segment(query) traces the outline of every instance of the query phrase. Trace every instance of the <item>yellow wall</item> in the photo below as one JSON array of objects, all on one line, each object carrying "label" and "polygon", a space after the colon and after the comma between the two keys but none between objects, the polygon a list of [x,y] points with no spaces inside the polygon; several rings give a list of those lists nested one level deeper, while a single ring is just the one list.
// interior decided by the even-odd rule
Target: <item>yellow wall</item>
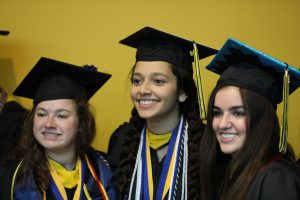
[{"label": "yellow wall", "polygon": [[[113,130],[120,124],[129,118],[132,105],[128,95],[129,87],[127,80],[128,73],[134,62],[134,50],[118,44],[119,40],[146,25],[154,27],[204,44],[216,48],[220,48],[228,37],[233,37],[294,66],[299,68],[300,36],[299,17],[300,13],[300,0],[272,0],[267,1],[257,0],[245,1],[237,0],[219,1],[187,0],[183,1],[175,0],[130,0],[118,1],[90,0],[86,1],[72,0],[28,0],[24,1],[8,0],[0,0],[0,29],[10,30],[11,34],[7,37],[0,37],[0,83],[11,93],[40,57],[44,56],[79,65],[88,64],[94,64],[102,71],[114,74],[111,79],[91,100],[96,115],[98,134],[94,144],[96,148],[106,151],[109,137]],[[296,91],[290,98],[290,108],[289,119],[290,131],[289,140],[293,145],[297,153],[300,154],[300,126],[299,119],[300,103],[300,91]],[[203,71],[206,98],[216,82],[217,76],[207,71]],[[19,97],[20,102],[27,107],[31,107],[31,101]],[[202,66],[206,65],[212,58],[202,60]]]}]

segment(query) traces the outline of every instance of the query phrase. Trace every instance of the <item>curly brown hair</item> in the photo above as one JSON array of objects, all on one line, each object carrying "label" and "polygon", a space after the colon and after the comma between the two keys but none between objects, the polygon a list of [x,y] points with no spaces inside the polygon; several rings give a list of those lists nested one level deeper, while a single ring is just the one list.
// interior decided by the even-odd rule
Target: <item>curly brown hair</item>
[{"label": "curly brown hair", "polygon": [[[28,115],[25,120],[21,138],[17,148],[11,158],[12,162],[13,160],[24,159],[19,173],[18,179],[25,179],[25,171],[30,169],[33,173],[36,184],[41,191],[45,190],[48,186],[49,181],[49,177],[48,160],[45,154],[44,148],[38,143],[34,137],[33,132],[33,128],[34,118],[36,110],[37,105],[34,105],[33,108]],[[84,94],[78,94],[77,98],[74,100],[75,102],[79,121],[78,126],[78,131],[76,141],[76,154],[80,159],[84,159],[85,154],[91,149],[92,149],[91,144],[95,136],[96,132],[95,120],[93,115],[89,108],[89,104],[86,99]]]}]

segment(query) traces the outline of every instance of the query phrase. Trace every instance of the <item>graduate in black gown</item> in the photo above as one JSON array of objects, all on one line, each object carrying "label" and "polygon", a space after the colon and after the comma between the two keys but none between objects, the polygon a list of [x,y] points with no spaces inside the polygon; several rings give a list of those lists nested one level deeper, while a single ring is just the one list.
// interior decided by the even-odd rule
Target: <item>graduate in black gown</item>
[{"label": "graduate in black gown", "polygon": [[[300,71],[234,39],[229,39],[206,68],[221,75],[209,98],[207,127],[200,146],[200,155],[201,199],[241,200],[280,200],[284,199],[295,200],[300,200],[300,176],[295,164],[295,157],[292,150],[287,143],[287,110],[288,106],[287,101],[288,96],[300,86]],[[283,101],[283,118],[281,130],[279,121],[276,113],[277,105]]]},{"label": "graduate in black gown", "polygon": [[92,66],[81,67],[51,59],[42,57],[23,80],[14,92],[14,95],[33,99],[33,107],[29,114],[26,118],[24,124],[24,129],[18,147],[13,155],[9,159],[0,169],[0,186],[1,190],[0,195],[0,199],[33,199],[38,200],[47,199],[74,199],[78,200],[87,199],[116,199],[116,194],[111,182],[112,173],[106,161],[97,150],[93,149],[91,145],[96,133],[95,121],[93,115],[90,110],[88,101],[94,94],[112,75],[99,72]]},{"label": "graduate in black gown", "polygon": [[[190,53],[193,49],[193,42],[166,33],[149,27],[145,27],[121,41],[122,44],[137,48],[136,61],[130,75],[132,84],[130,93],[134,106],[129,123],[122,124],[111,136],[108,153],[108,159],[114,171],[121,194],[121,198],[136,199],[197,199],[199,195],[198,156],[199,143],[204,129],[204,125],[200,118],[197,90],[193,77],[193,58]],[[216,50],[195,43],[199,52],[199,59],[215,54]]]},{"label": "graduate in black gown", "polygon": [[13,100],[8,99],[8,95],[4,89],[0,87],[0,164],[3,160],[7,160],[6,159],[9,154],[14,148],[17,143],[19,138],[20,138],[21,132],[22,129],[25,116],[26,116],[27,110],[20,105],[20,104]]},{"label": "graduate in black gown", "polygon": [[[8,155],[12,150],[16,144],[20,136],[21,131],[23,124],[24,118],[27,112],[27,110],[14,100],[9,98],[12,97],[6,93],[8,92],[0,85],[0,162],[6,159]],[[0,36],[5,36],[9,34],[11,32],[4,30],[0,30]],[[2,72],[3,68],[0,69],[0,75]]]}]

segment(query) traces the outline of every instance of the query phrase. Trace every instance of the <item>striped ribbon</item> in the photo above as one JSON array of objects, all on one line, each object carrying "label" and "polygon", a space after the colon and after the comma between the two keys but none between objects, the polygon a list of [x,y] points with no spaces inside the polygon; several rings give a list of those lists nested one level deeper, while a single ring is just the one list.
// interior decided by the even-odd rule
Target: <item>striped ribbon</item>
[{"label": "striped ribbon", "polygon": [[[164,162],[163,167],[159,181],[158,190],[154,195],[153,187],[152,166],[150,152],[149,142],[149,138],[147,135],[146,127],[144,127],[141,137],[141,142],[139,147],[138,154],[131,182],[129,194],[127,199],[132,199],[132,189],[135,182],[135,199],[153,200],[154,199],[164,199],[168,193],[168,199],[173,199],[176,195],[180,173],[183,167],[183,171],[182,175],[186,173],[187,163],[182,167],[187,155],[187,121],[186,123],[181,115],[179,126],[173,130]],[[186,187],[182,187],[182,194],[186,194]],[[186,182],[185,175],[182,180]]]},{"label": "striped ribbon", "polygon": [[[53,165],[49,161],[50,175],[51,173],[50,180],[50,189],[51,189],[53,194],[57,200],[63,200],[68,199],[67,196],[65,189]],[[84,182],[85,168],[84,162],[82,162],[79,158],[79,174],[80,180],[79,178],[77,186],[73,199],[75,200],[80,200],[84,192],[83,189]]]}]

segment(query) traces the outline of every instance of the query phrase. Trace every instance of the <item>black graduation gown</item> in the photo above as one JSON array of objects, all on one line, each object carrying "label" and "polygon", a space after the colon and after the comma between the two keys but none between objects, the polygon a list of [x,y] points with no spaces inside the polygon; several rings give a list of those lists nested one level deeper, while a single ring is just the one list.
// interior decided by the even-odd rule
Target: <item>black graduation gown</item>
[{"label": "black graduation gown", "polygon": [[300,200],[300,171],[287,161],[280,160],[272,163],[265,167],[265,168],[254,180],[250,187],[249,191],[246,196],[245,200]]},{"label": "black graduation gown", "polygon": [[[130,124],[128,123],[124,123],[115,130],[112,134],[109,143],[108,151],[107,155],[107,159],[110,165],[115,177],[118,177],[119,166],[120,160],[120,156],[122,149],[122,143],[126,135],[126,134],[130,129]],[[154,195],[157,190],[161,173],[162,170],[165,157],[159,162],[157,155],[155,150],[151,149],[151,154],[152,169],[153,181],[153,185]],[[181,199],[181,192],[177,192],[176,199],[177,200]],[[178,188],[177,191],[181,191],[181,186],[179,183]],[[181,182],[181,173],[180,176],[179,182],[180,184]],[[167,194],[165,199],[167,199],[168,195]],[[133,188],[134,192],[135,188]],[[130,187],[129,184],[128,187]]]},{"label": "black graduation gown", "polygon": [[25,115],[27,111],[26,109],[25,109],[16,102],[12,101],[10,101],[5,104],[3,109],[0,115],[0,160],[5,158],[15,145],[19,138],[23,124]]}]

